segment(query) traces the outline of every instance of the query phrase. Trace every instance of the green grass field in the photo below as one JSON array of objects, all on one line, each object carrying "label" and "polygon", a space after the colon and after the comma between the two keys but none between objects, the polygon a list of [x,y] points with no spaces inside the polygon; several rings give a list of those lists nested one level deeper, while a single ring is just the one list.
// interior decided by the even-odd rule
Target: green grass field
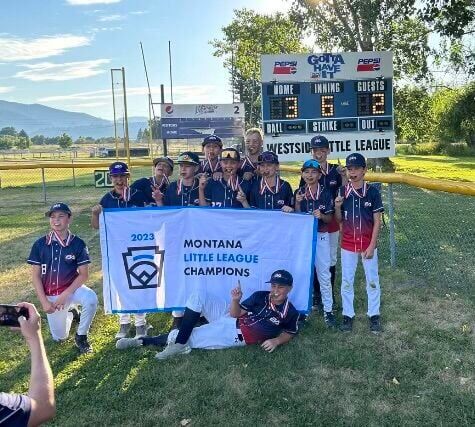
[{"label": "green grass field", "polygon": [[[44,320],[43,333],[55,377],[58,413],[51,425],[63,426],[92,425],[123,426],[179,426],[182,420],[191,420],[190,426],[229,425],[354,425],[358,426],[403,425],[475,425],[475,301],[473,260],[475,256],[475,234],[473,218],[475,198],[435,192],[395,184],[394,188],[398,258],[396,270],[390,269],[388,228],[383,228],[380,241],[380,273],[383,292],[382,303],[383,334],[375,336],[368,332],[363,275],[360,268],[356,280],[356,319],[353,333],[348,335],[327,331],[320,316],[313,314],[292,343],[269,354],[256,347],[216,351],[193,351],[190,355],[159,363],[153,358],[154,349],[142,349],[120,352],[115,350],[113,337],[117,327],[117,319],[99,310],[92,328],[91,340],[95,350],[93,354],[78,357],[72,338],[60,345],[53,343]],[[39,188],[0,189],[0,301],[6,303],[28,300],[36,302],[25,261],[34,240],[48,230]],[[104,192],[90,187],[64,188],[52,186],[48,188],[48,202],[63,200],[70,203],[76,215],[72,229],[88,242],[93,260],[89,284],[101,295],[102,282],[98,233],[89,227],[89,210]],[[22,392],[28,389],[29,365],[28,352],[20,337],[3,327],[0,331],[0,390]],[[156,333],[166,331],[171,319],[167,314],[154,314],[149,317]],[[462,164],[471,163],[464,159],[451,163],[451,175],[474,173]],[[410,159],[401,159],[401,167],[416,168]],[[286,176],[295,187],[298,178]],[[438,172],[431,169],[426,174],[436,177]]]}]

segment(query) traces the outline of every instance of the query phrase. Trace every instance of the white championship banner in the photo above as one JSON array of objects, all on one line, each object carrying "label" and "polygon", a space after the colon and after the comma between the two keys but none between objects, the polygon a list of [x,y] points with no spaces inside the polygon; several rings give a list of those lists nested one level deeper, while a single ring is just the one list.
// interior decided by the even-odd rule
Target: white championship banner
[{"label": "white championship banner", "polygon": [[133,313],[167,311],[185,308],[187,297],[196,289],[203,290],[214,296],[230,300],[230,291],[240,281],[244,299],[257,290],[268,290],[270,285],[266,283],[274,270],[287,269],[294,277],[294,285],[289,298],[298,311],[308,312],[310,308],[310,286],[312,277],[316,235],[316,222],[311,215],[283,213],[279,211],[268,211],[248,209],[176,208],[138,208],[134,209],[105,209],[100,218],[100,234],[102,258],[104,305],[106,313]]}]

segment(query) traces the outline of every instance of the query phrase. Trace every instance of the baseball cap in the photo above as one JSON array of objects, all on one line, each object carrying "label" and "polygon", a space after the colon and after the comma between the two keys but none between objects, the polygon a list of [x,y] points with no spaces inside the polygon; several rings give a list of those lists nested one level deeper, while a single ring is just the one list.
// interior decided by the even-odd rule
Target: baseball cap
[{"label": "baseball cap", "polygon": [[364,157],[364,156],[359,153],[353,153],[346,157],[346,167],[353,166],[366,168],[366,161]]},{"label": "baseball cap", "polygon": [[306,169],[312,168],[315,169],[319,170],[321,169],[320,165],[318,161],[313,159],[309,159],[311,160],[306,160],[303,164],[301,168],[301,171],[303,171]]},{"label": "baseball cap", "polygon": [[258,163],[270,163],[279,164],[278,156],[274,153],[271,151],[266,151],[264,152],[258,156]]},{"label": "baseball cap", "polygon": [[321,135],[316,135],[311,139],[310,144],[312,149],[315,148],[329,148],[329,142],[327,138]]},{"label": "baseball cap", "polygon": [[235,160],[239,162],[240,160],[240,155],[238,151],[236,149],[232,148],[226,148],[222,150],[220,158],[222,159],[220,160],[230,159]]},{"label": "baseball cap", "polygon": [[210,136],[206,136],[203,141],[202,144],[203,147],[208,144],[210,143],[214,143],[220,146],[221,147],[223,146],[221,138],[215,135],[208,135]]},{"label": "baseball cap", "polygon": [[272,273],[270,280],[265,283],[270,283],[282,285],[291,286],[293,285],[293,279],[292,274],[285,270],[277,270]]},{"label": "baseball cap", "polygon": [[53,212],[60,211],[67,213],[70,217],[72,213],[68,205],[64,203],[60,202],[57,203],[53,204],[50,208],[45,214],[46,217],[50,217]]},{"label": "baseball cap", "polygon": [[129,169],[127,164],[123,162],[118,161],[113,163],[109,166],[109,174],[110,176],[119,175],[130,175]]},{"label": "baseball cap", "polygon": [[154,167],[159,163],[164,163],[168,165],[171,169],[173,172],[174,164],[173,160],[169,157],[165,156],[167,157],[159,157],[154,159],[153,162]]},{"label": "baseball cap", "polygon": [[200,163],[198,155],[192,152],[188,151],[182,153],[178,156],[177,163],[180,164],[184,164],[199,165]]}]

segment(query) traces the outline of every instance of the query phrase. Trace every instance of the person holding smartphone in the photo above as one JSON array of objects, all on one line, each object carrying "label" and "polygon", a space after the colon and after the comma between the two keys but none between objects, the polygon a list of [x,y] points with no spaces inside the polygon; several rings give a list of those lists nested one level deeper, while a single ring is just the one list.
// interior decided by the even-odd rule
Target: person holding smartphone
[{"label": "person holding smartphone", "polygon": [[18,314],[26,310],[27,314],[18,316],[18,321],[21,332],[30,350],[31,358],[31,374],[28,395],[14,394],[0,392],[0,425],[7,427],[37,426],[53,418],[56,410],[54,391],[53,375],[46,354],[41,333],[40,324],[40,316],[34,305],[29,303],[24,302],[17,305]]}]

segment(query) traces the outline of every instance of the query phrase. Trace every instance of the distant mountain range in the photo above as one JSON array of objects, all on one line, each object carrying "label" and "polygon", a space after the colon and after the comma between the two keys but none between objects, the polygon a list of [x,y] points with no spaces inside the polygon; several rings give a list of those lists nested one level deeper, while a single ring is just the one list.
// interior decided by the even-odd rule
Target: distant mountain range
[{"label": "distant mountain range", "polygon": [[[75,139],[80,136],[97,138],[104,137],[114,137],[114,131],[113,122],[95,117],[89,114],[72,112],[62,110],[49,107],[39,104],[26,104],[4,101],[0,100],[0,129],[9,126],[13,127],[19,132],[22,128],[31,137],[35,135],[42,135],[50,137],[59,135],[65,132]],[[129,117],[129,134],[131,139],[135,138],[140,128],[145,129],[148,125],[148,119],[145,117]]]}]

